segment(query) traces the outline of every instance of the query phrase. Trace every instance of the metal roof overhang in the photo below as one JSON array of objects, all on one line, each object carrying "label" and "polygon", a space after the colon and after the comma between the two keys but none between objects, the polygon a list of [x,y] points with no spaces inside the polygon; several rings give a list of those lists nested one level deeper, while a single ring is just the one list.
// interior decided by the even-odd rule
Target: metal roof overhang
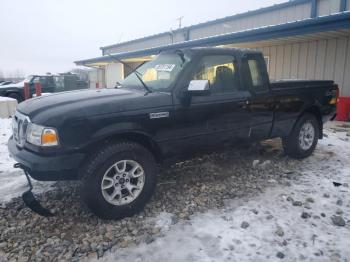
[{"label": "metal roof overhang", "polygon": [[[337,14],[307,19],[283,24],[268,26],[241,31],[198,39],[167,45],[135,51],[113,54],[113,56],[119,59],[128,59],[140,57],[145,57],[156,54],[162,51],[194,47],[213,46],[240,43],[261,41],[271,39],[295,36],[342,29],[350,28],[350,11]],[[107,56],[104,56],[95,58],[77,61],[74,61],[76,65],[94,66],[95,65],[109,63],[115,61],[113,57]]]},{"label": "metal roof overhang", "polygon": [[[175,33],[186,32],[186,31],[198,28],[202,28],[206,26],[214,25],[220,23],[231,21],[235,19],[239,19],[251,16],[282,9],[287,7],[300,5],[305,3],[314,2],[314,0],[289,0],[289,1],[262,8],[241,13],[205,22],[173,30],[172,32]],[[135,39],[128,41],[101,47],[99,49],[103,50],[115,47],[124,46],[128,44],[141,42],[147,40],[157,37],[165,36],[170,34],[169,30],[168,32],[164,32]]]}]

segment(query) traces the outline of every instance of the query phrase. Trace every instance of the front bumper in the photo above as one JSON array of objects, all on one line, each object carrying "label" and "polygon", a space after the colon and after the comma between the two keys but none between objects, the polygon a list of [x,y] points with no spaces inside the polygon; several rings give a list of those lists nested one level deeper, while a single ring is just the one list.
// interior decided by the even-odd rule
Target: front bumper
[{"label": "front bumper", "polygon": [[24,148],[22,149],[17,146],[13,138],[11,137],[8,142],[8,147],[11,157],[12,157],[23,166],[24,166],[32,178],[43,181],[71,180],[78,178],[78,171],[81,164],[84,159],[85,155],[81,153],[72,153],[61,155],[47,156],[36,154],[27,150]]}]

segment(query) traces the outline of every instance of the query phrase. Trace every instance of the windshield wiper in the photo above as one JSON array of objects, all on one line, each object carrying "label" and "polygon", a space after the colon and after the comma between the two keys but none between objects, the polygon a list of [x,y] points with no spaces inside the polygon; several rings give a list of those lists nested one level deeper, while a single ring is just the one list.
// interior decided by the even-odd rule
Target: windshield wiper
[{"label": "windshield wiper", "polygon": [[113,59],[127,67],[132,70],[130,74],[135,73],[136,76],[139,80],[146,91],[147,93],[151,93],[152,92],[151,90],[145,83],[142,79],[142,74],[136,70],[138,69],[138,68],[146,62],[144,62],[139,66],[133,69],[131,66],[119,59],[107,52],[106,54]]}]

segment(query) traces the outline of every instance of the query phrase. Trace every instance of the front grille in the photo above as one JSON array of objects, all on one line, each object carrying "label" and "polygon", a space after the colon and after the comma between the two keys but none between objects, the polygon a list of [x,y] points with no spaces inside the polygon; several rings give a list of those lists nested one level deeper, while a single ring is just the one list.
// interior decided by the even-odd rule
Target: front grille
[{"label": "front grille", "polygon": [[30,122],[30,121],[29,117],[22,114],[17,111],[16,112],[12,120],[13,136],[15,141],[18,146],[23,147],[26,139],[26,134],[28,126],[28,125]]}]

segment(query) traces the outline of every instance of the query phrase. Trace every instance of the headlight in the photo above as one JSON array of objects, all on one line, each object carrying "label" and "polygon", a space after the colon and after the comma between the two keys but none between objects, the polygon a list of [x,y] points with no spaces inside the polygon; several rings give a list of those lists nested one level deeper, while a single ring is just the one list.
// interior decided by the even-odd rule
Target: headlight
[{"label": "headlight", "polygon": [[31,123],[29,123],[27,130],[27,134],[26,138],[27,142],[38,146],[57,146],[58,144],[58,135],[55,129],[45,127]]}]

